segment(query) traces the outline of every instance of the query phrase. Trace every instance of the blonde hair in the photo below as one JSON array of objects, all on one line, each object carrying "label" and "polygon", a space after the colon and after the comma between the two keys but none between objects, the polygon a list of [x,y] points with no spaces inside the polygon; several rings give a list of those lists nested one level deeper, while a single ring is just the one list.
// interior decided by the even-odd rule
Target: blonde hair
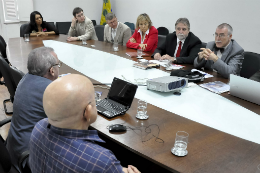
[{"label": "blonde hair", "polygon": [[152,25],[152,22],[149,16],[145,13],[141,14],[140,14],[137,19],[136,26],[137,31],[139,28],[139,22],[142,21],[147,21],[149,26],[148,25],[149,30]]}]

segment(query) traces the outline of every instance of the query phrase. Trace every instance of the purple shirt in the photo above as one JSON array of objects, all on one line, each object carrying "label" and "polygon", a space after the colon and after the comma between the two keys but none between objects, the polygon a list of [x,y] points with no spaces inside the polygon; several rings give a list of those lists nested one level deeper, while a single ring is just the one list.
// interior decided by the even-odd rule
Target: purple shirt
[{"label": "purple shirt", "polygon": [[29,145],[30,153],[29,160],[30,168],[33,173],[39,172],[44,173],[57,172],[88,172],[121,173],[123,172],[122,167],[114,155],[111,151],[102,147],[94,142],[105,142],[99,138],[96,130],[81,130],[63,129],[55,127],[49,124],[48,120],[47,118],[38,122],[34,128],[31,137]]}]

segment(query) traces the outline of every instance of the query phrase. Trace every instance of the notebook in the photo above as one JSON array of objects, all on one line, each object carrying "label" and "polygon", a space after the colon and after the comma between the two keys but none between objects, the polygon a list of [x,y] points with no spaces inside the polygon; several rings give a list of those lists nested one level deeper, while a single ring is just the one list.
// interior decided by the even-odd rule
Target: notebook
[{"label": "notebook", "polygon": [[232,95],[243,99],[257,104],[260,105],[260,82],[258,82],[248,79],[238,76],[231,74],[230,77],[230,94]]},{"label": "notebook", "polygon": [[133,84],[117,78],[115,77],[113,80],[111,87],[107,96],[107,98],[101,100],[96,103],[97,105],[97,112],[109,118],[112,118],[118,115],[123,115],[130,108],[135,95],[136,91],[138,87],[137,85]]}]

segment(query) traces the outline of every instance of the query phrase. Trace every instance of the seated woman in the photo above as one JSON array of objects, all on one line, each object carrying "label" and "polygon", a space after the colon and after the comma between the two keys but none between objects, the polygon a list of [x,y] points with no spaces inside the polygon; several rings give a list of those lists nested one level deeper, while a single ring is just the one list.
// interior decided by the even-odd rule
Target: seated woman
[{"label": "seated woman", "polygon": [[153,26],[152,27],[152,23],[149,17],[146,13],[139,15],[137,19],[135,32],[134,33],[130,38],[127,43],[126,45],[128,48],[132,48],[136,49],[140,48],[144,51],[146,51],[155,52],[153,51],[157,48],[158,40],[158,33],[157,29]]},{"label": "seated woman", "polygon": [[37,11],[35,11],[30,14],[30,22],[24,33],[26,34],[30,34],[30,36],[45,36],[54,34],[59,35],[59,32],[55,27],[44,21],[42,15]]}]

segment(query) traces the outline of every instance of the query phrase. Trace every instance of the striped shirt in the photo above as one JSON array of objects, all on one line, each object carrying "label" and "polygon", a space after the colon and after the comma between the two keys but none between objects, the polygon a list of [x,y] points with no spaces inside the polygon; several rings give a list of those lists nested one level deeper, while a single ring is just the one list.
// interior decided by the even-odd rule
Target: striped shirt
[{"label": "striped shirt", "polygon": [[96,130],[83,130],[63,129],[55,127],[49,124],[48,119],[46,118],[37,123],[33,129],[29,145],[30,152],[29,161],[30,167],[33,173],[52,173],[67,172],[65,173],[74,172],[88,172],[95,173],[93,172],[112,173],[123,173],[122,167],[114,155],[111,151],[102,147],[94,142],[104,142],[98,135]]}]

